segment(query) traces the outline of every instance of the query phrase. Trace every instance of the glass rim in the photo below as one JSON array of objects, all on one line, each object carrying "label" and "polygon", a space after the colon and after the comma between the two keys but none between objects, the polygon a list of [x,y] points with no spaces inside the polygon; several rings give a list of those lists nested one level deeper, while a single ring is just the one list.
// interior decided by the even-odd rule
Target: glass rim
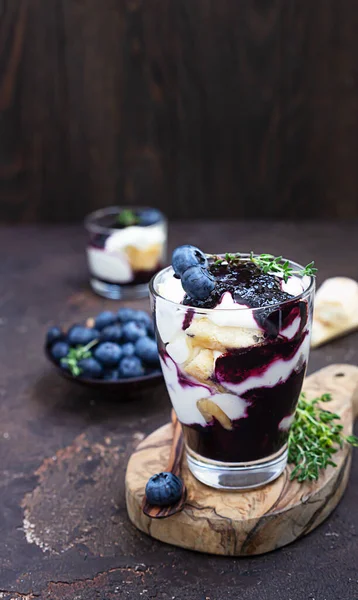
[{"label": "glass rim", "polygon": [[[315,287],[315,277],[307,275],[303,277],[309,278],[309,282],[306,288],[299,295],[293,296],[289,299],[274,304],[266,305],[259,307],[251,307],[243,306],[241,309],[239,303],[237,308],[224,308],[219,310],[225,314],[225,312],[230,313],[234,310],[249,311],[256,312],[271,309],[273,310],[298,300],[303,299],[313,291]],[[197,312],[208,313],[217,312],[218,308],[211,308],[197,307],[189,305],[184,305],[164,297],[155,288],[155,283],[157,278],[166,271],[174,268],[170,265],[157,272],[151,279],[149,283],[149,291],[154,298],[159,298],[184,310],[192,309]],[[302,270],[304,267],[298,263],[290,260],[283,257],[282,260],[284,262],[288,260],[289,264]],[[225,258],[225,254],[206,254],[207,257],[216,256]],[[239,253],[243,258],[250,257],[252,253]],[[261,255],[255,253],[252,255],[256,257]]]},{"label": "glass rim", "polygon": [[[166,223],[166,218],[162,211],[154,207],[146,206],[113,205],[108,207],[98,209],[86,215],[83,222],[85,227],[88,231],[96,233],[100,233],[117,232],[119,229],[104,226],[95,221],[103,217],[118,214],[124,210],[129,210],[134,211],[141,210],[154,209],[158,211],[162,217],[161,220],[152,225],[157,225],[161,223]],[[149,227],[151,226],[138,225],[134,225],[141,227]]]}]

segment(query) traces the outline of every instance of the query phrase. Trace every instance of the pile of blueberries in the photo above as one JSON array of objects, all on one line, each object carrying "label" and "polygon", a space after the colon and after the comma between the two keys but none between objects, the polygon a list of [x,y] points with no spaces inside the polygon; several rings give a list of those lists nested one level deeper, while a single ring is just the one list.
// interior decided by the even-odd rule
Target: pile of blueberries
[{"label": "pile of blueberries", "polygon": [[58,327],[53,327],[47,332],[46,341],[46,347],[54,361],[65,370],[69,371],[75,376],[93,379],[100,379],[113,381],[138,377],[160,371],[160,366],[157,346],[154,336],[154,329],[152,320],[146,312],[129,308],[120,308],[116,314],[110,311],[101,312],[95,319],[92,327],[75,324],[66,333]]}]

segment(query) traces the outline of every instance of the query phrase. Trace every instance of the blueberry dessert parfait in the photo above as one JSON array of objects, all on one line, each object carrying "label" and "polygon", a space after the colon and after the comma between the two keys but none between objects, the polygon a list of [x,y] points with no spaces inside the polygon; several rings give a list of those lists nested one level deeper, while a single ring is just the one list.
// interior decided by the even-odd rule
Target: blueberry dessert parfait
[{"label": "blueberry dessert parfait", "polygon": [[115,299],[129,299],[142,297],[148,295],[148,284],[153,275],[164,266],[165,262],[167,231],[167,225],[164,215],[156,209],[150,208],[137,208],[133,209],[118,207],[109,207],[90,214],[85,220],[85,226],[88,233],[87,257],[90,274],[90,281],[92,289],[97,293],[105,297]]},{"label": "blueberry dessert parfait", "polygon": [[183,428],[188,466],[195,477],[207,485],[225,489],[242,489],[260,486],[277,478],[286,466],[288,436],[305,374],[309,351],[313,309],[315,269],[312,262],[305,267],[269,254],[246,254],[206,255],[194,246],[181,246],[174,251],[171,266],[158,273],[153,279],[150,286],[161,365],[170,398]]}]

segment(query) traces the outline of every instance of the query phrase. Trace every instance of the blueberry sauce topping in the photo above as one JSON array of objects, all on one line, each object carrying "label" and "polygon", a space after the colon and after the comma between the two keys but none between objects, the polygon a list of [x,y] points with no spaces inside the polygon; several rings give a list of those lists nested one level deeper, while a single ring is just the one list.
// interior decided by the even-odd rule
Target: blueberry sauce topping
[{"label": "blueberry sauce topping", "polygon": [[252,308],[274,305],[292,299],[292,295],[282,291],[280,278],[270,274],[263,273],[261,269],[252,262],[248,261],[237,264],[223,263],[218,265],[212,262],[208,268],[209,275],[213,277],[216,283],[215,287],[205,299],[194,298],[186,294],[183,300],[183,304],[199,308],[212,309],[216,307],[220,302],[224,293],[229,292],[237,304],[244,304]]}]

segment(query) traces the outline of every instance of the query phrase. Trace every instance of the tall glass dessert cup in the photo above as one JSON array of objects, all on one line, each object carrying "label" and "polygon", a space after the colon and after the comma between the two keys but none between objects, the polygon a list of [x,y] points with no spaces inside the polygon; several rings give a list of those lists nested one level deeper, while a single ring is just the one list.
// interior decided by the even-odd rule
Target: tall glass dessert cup
[{"label": "tall glass dessert cup", "polygon": [[[235,292],[225,292],[225,277],[220,278],[220,272],[225,266],[218,265],[217,303],[214,308],[191,306],[179,279],[175,277],[172,266],[161,271],[151,280],[150,289],[161,363],[169,396],[183,428],[188,466],[195,477],[209,486],[225,489],[245,489],[261,486],[277,478],[285,468],[287,461],[287,441],[304,378],[309,354],[314,294],[314,277],[293,275],[286,283],[278,278],[260,273],[254,264],[250,266],[249,255],[242,255],[243,264],[236,278],[240,285],[239,297]],[[297,272],[303,271],[303,267],[289,261],[290,268]],[[245,289],[245,280],[251,282]]]}]

